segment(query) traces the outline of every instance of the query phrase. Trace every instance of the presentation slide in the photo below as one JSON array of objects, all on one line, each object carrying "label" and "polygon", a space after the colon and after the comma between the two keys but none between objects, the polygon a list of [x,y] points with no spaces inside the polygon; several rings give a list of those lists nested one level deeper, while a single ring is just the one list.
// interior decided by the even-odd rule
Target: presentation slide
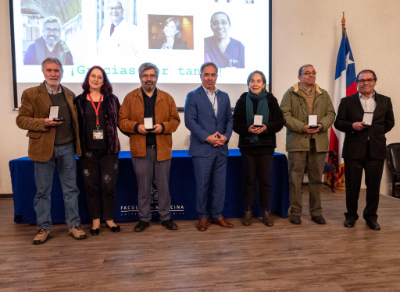
[{"label": "presentation slide", "polygon": [[[115,89],[124,84],[139,83],[138,68],[143,62],[152,62],[160,69],[158,84],[200,84],[200,66],[205,62],[214,62],[218,67],[218,84],[234,85],[246,85],[248,74],[254,70],[263,70],[269,82],[269,0],[264,0],[30,0],[13,0],[13,7],[15,62],[18,103],[23,90],[44,81],[40,63],[47,57],[58,57],[64,65],[62,83],[69,87],[69,83],[81,85],[89,68],[96,64],[103,67]],[[177,106],[183,106],[182,102],[177,102]]]}]

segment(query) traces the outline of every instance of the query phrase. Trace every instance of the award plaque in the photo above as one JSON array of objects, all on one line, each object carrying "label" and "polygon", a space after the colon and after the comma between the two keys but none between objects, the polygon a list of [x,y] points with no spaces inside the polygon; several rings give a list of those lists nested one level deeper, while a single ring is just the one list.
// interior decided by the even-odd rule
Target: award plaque
[{"label": "award plaque", "polygon": [[53,119],[53,121],[57,122],[61,121],[65,121],[65,119],[61,118],[58,117],[59,111],[59,106],[50,106],[49,111],[49,119]]},{"label": "award plaque", "polygon": [[309,115],[309,128],[312,129],[318,128],[317,115]]},{"label": "award plaque", "polygon": [[372,126],[373,116],[373,112],[365,112],[363,118],[363,123],[364,121],[363,126],[366,127],[370,127]]},{"label": "award plaque", "polygon": [[263,116],[261,115],[254,115],[254,121],[253,126],[258,127],[262,127],[263,125]]},{"label": "award plaque", "polygon": [[152,131],[154,130],[153,119],[152,117],[148,117],[144,118],[144,124],[146,131]]}]

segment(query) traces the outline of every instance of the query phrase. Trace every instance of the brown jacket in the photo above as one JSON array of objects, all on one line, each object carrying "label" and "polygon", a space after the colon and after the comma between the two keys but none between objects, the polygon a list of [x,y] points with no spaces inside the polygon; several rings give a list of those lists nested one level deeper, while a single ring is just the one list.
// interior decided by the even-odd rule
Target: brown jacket
[{"label": "brown jacket", "polygon": [[[142,157],[146,156],[146,136],[135,132],[134,128],[137,123],[144,124],[144,102],[141,88],[138,88],[127,94],[120,108],[119,115],[119,126],[122,131],[130,133],[130,149],[132,157]],[[172,133],[176,131],[180,123],[180,119],[174,100],[171,95],[161,90],[157,89],[157,97],[155,105],[155,124],[164,124],[164,132],[156,135],[157,157],[157,161],[164,161],[172,158]]]},{"label": "brown jacket", "polygon": [[[19,128],[28,130],[26,137],[29,137],[29,142],[28,155],[31,161],[45,162],[50,160],[53,153],[56,128],[54,127],[45,127],[44,119],[49,117],[49,107],[53,104],[48,93],[45,83],[44,82],[38,86],[26,89],[23,93],[21,99],[21,106],[19,110],[19,114],[16,119],[16,122]],[[62,85],[62,89],[70,109],[75,136],[75,147],[77,156],[81,156],[81,149],[80,145],[78,120],[76,106],[72,103],[75,97],[74,93]]]}]

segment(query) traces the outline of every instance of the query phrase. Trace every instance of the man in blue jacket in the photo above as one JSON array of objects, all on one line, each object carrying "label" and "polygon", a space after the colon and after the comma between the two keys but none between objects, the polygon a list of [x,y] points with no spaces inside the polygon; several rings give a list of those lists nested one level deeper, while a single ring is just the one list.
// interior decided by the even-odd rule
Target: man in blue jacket
[{"label": "man in blue jacket", "polygon": [[[232,134],[233,120],[230,101],[228,94],[220,90],[215,87],[218,68],[214,63],[209,62],[202,64],[200,77],[202,81],[202,86],[191,92],[187,96],[185,107],[185,125],[191,132],[190,140],[189,155],[193,156],[194,171],[196,182],[196,208],[199,215],[198,230],[203,231],[207,230],[207,220],[211,215],[213,223],[225,227],[231,228],[234,226],[230,222],[226,221],[222,215],[225,197],[226,173],[228,150],[228,142]],[[212,199],[211,210],[207,210],[207,202],[210,190]]]}]

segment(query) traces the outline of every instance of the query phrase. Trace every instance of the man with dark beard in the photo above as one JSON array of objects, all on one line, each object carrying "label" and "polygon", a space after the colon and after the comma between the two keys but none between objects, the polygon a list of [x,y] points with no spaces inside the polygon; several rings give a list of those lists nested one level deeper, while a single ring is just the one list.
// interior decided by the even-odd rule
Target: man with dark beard
[{"label": "man with dark beard", "polygon": [[29,46],[25,54],[24,59],[24,65],[38,65],[42,63],[44,59],[50,57],[59,59],[63,65],[73,65],[73,58],[70,50],[67,45],[64,41],[60,40],[61,30],[61,23],[60,19],[54,16],[50,16],[43,20],[43,35],[37,39],[36,39],[34,43]]},{"label": "man with dark beard", "polygon": [[151,200],[150,191],[152,184],[153,172],[158,193],[158,209],[163,226],[170,230],[177,230],[177,226],[171,219],[170,213],[171,203],[171,199],[169,191],[169,178],[172,154],[172,133],[176,131],[180,123],[180,118],[174,100],[170,94],[156,88],[159,73],[159,69],[153,63],[144,63],[139,68],[139,75],[142,86],[127,94],[123,102],[119,112],[119,126],[122,131],[130,133],[130,148],[133,165],[137,180],[138,188],[138,196],[139,222],[135,228],[135,232],[143,232],[148,225],[151,219],[150,204]]}]

